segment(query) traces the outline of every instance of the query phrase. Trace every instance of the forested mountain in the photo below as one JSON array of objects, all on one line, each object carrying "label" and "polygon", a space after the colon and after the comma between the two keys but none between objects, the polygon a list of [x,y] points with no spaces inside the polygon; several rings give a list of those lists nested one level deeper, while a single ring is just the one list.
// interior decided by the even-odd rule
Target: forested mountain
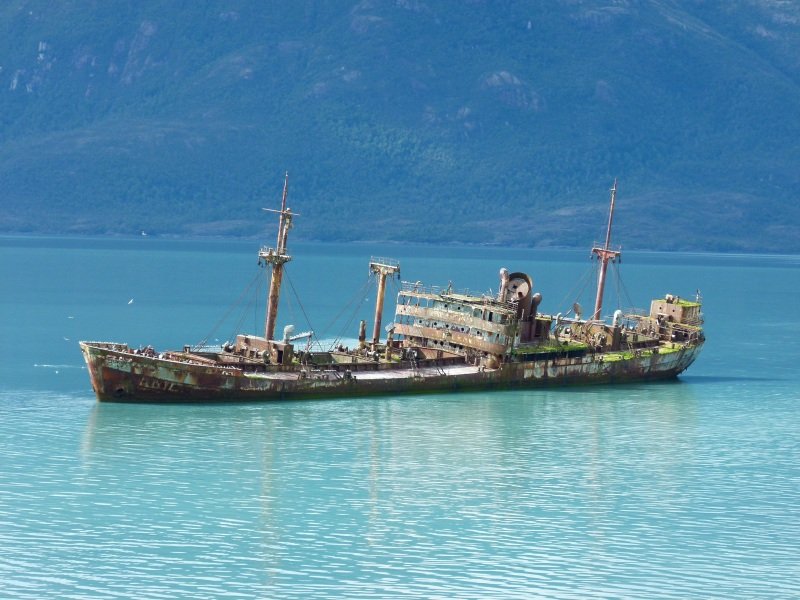
[{"label": "forested mountain", "polygon": [[290,206],[299,213],[292,239],[385,240],[586,246],[602,234],[612,179],[619,178],[617,240],[628,248],[800,252],[800,3],[763,0],[535,0],[513,2],[421,0],[308,1],[7,0],[0,5],[0,232],[190,235],[274,235],[274,222],[260,208],[278,203],[285,171],[290,171]]}]

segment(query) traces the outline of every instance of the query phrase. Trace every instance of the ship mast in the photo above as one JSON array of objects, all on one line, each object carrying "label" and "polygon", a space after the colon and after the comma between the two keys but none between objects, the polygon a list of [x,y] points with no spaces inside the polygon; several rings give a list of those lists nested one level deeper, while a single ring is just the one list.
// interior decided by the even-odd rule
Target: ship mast
[{"label": "ship mast", "polygon": [[372,343],[373,350],[375,350],[379,342],[385,292],[386,276],[400,273],[400,263],[393,259],[377,258],[372,257],[369,265],[370,271],[378,276],[378,287],[374,320]]},{"label": "ship mast", "polygon": [[272,265],[272,269],[266,309],[265,328],[265,339],[270,341],[273,337],[277,316],[281,284],[282,282],[284,264],[290,261],[292,257],[286,253],[286,248],[289,229],[292,227],[292,218],[297,213],[292,213],[291,209],[287,208],[288,182],[288,172],[286,172],[282,197],[281,210],[277,210],[265,208],[263,210],[280,214],[276,248],[262,247],[259,253],[259,263]]},{"label": "ship mast", "polygon": [[599,320],[601,315],[606,275],[609,262],[614,262],[619,255],[620,257],[620,252],[610,249],[611,233],[616,194],[617,190],[617,180],[615,178],[611,193],[609,216],[605,242],[603,247],[592,247],[592,253],[597,255],[600,262],[600,267],[594,312],[592,316],[592,320]]}]

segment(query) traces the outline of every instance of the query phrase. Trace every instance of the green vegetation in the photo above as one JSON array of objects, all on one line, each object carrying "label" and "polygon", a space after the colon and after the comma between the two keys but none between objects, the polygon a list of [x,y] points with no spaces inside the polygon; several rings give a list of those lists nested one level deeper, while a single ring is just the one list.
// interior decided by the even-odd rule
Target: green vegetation
[{"label": "green vegetation", "polygon": [[682,346],[678,344],[673,343],[669,345],[663,345],[659,346],[658,352],[661,354],[666,354],[678,352],[682,349]]},{"label": "green vegetation", "polygon": [[699,307],[700,303],[694,301],[690,301],[682,298],[677,298],[673,300],[674,304],[685,307]]},{"label": "green vegetation", "polygon": [[[641,349],[643,350],[632,351],[628,350],[615,352],[602,353],[602,360],[605,362],[615,362],[625,360],[630,360],[636,357],[637,355],[641,357],[650,356],[656,353],[655,349]],[[681,350],[681,345],[672,344],[670,345],[662,345],[657,348],[657,354],[667,354],[677,352]]]},{"label": "green vegetation", "polygon": [[603,362],[616,362],[624,360],[631,360],[635,355],[631,352],[615,352],[613,353],[606,353],[602,355]]},{"label": "green vegetation", "polygon": [[602,235],[611,181],[619,176],[617,227],[626,248],[800,252],[800,144],[800,8],[794,3],[759,0],[714,0],[690,3],[609,3],[602,0],[457,4],[437,0],[382,3],[211,1],[194,3],[134,2],[54,3],[43,0],[7,0],[0,9],[0,232],[252,236],[273,228],[259,208],[279,202],[283,171],[291,172],[291,206],[301,213],[293,239],[410,241],[583,246]]},{"label": "green vegetation", "polygon": [[554,340],[548,340],[541,343],[520,345],[512,349],[512,354],[533,354],[559,352],[575,351],[588,349],[588,344],[580,342],[561,342]]}]

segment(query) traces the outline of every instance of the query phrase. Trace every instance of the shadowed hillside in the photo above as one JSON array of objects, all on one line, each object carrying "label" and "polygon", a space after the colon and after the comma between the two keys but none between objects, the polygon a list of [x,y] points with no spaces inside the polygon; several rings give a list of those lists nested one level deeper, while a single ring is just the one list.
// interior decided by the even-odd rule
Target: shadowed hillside
[{"label": "shadowed hillside", "polygon": [[418,1],[298,2],[53,2],[8,0],[0,10],[0,232],[181,235],[258,235],[274,225],[259,209],[278,202],[284,169],[291,172],[290,205],[299,212],[295,239],[386,240],[585,246],[601,236],[611,182],[620,178],[617,240],[629,248],[800,252],[800,5],[763,0],[655,1],[571,0],[515,3]]}]

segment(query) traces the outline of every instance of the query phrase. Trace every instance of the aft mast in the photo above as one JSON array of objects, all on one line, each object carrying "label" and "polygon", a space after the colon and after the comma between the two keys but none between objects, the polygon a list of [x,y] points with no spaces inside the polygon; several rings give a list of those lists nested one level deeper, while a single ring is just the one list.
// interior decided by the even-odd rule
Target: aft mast
[{"label": "aft mast", "polygon": [[292,257],[286,253],[288,232],[292,225],[292,218],[297,213],[292,213],[291,209],[287,208],[288,182],[288,172],[286,172],[282,197],[281,210],[277,210],[265,208],[263,210],[280,214],[276,248],[268,247],[262,247],[259,253],[259,263],[271,265],[272,269],[267,303],[265,323],[265,340],[273,339],[274,332],[277,316],[284,264],[290,261]]},{"label": "aft mast", "polygon": [[597,255],[600,262],[600,267],[594,312],[592,316],[592,320],[599,320],[601,316],[607,267],[609,262],[613,262],[622,254],[618,251],[610,249],[611,233],[617,188],[617,180],[615,178],[611,193],[610,208],[605,242],[603,247],[592,247],[592,253]]}]

